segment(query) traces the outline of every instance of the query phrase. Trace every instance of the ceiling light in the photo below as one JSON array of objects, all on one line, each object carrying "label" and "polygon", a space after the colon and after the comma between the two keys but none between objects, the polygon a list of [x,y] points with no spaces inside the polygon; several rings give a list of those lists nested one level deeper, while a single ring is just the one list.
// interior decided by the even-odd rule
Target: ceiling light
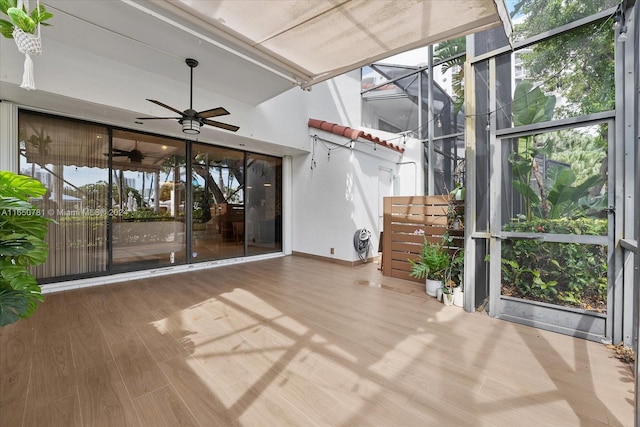
[{"label": "ceiling light", "polygon": [[264,185],[263,183],[264,187],[270,187],[273,185],[270,183],[264,183]]},{"label": "ceiling light", "polygon": [[181,121],[183,133],[188,134],[199,134],[201,125],[199,121],[197,120],[192,119],[188,118],[186,118],[182,120]]}]

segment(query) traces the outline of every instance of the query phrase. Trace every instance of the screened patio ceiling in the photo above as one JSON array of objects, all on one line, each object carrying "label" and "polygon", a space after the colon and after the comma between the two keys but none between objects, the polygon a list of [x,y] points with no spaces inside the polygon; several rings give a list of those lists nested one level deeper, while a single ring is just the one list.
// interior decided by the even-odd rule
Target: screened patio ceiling
[{"label": "screened patio ceiling", "polygon": [[[510,34],[511,25],[503,0],[467,0],[463,1],[433,0],[410,1],[402,0],[306,0],[254,1],[136,0],[104,1],[50,0],[45,3],[55,16],[55,21],[45,32],[45,47],[48,39],[178,81],[186,80],[184,58],[196,58],[200,63],[194,85],[255,106],[297,85],[306,88],[314,84],[396,53],[500,25]],[[15,95],[14,90],[2,92]]]}]

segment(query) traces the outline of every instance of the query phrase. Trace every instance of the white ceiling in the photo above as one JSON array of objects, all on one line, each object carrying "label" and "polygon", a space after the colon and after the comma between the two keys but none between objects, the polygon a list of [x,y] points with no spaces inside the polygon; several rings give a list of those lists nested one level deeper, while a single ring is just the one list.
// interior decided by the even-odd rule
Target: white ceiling
[{"label": "white ceiling", "polygon": [[[503,26],[508,33],[511,26],[503,0],[144,0],[43,0],[44,5],[54,14],[51,25],[43,30],[45,48],[48,39],[67,46],[175,81],[189,83],[189,71],[185,64],[185,58],[196,58],[200,63],[194,71],[194,92],[204,89],[251,106],[256,106],[296,86],[306,88],[324,80],[403,51],[496,26]],[[141,112],[117,109],[43,91],[26,91],[7,81],[0,81],[0,97],[33,108],[91,120],[99,117],[106,124],[125,124],[129,127],[170,136],[181,136],[180,129],[173,120],[155,120],[139,125],[134,123]],[[210,140],[259,152],[291,154],[284,146],[254,139],[252,134],[245,136],[204,126],[201,140]],[[236,116],[227,122],[244,126],[252,118]]]},{"label": "white ceiling", "polygon": [[500,25],[509,30],[510,26],[503,0],[228,0],[214,1],[192,0],[49,0],[44,2],[55,16],[54,25],[46,29],[47,36],[59,42],[179,81],[189,79],[184,59],[189,57],[197,59],[200,64],[194,76],[194,85],[252,105],[256,105],[297,85],[305,87],[397,53],[457,36]]}]

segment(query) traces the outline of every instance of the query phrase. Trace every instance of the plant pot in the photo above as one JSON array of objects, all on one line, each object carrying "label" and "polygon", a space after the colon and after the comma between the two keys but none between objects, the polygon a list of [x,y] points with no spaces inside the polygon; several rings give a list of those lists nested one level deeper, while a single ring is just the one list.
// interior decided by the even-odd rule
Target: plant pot
[{"label": "plant pot", "polygon": [[452,306],[453,304],[454,299],[454,295],[450,293],[443,293],[443,302],[445,306]]},{"label": "plant pot", "polygon": [[463,307],[464,303],[464,293],[461,287],[455,287],[453,291],[453,304],[460,307]]},{"label": "plant pot", "polygon": [[443,293],[442,288],[438,288],[436,293],[436,297],[439,302],[442,302],[442,297]]},{"label": "plant pot", "polygon": [[437,290],[442,288],[442,281],[438,280],[436,280],[426,279],[426,294],[430,296],[436,297],[437,295]]}]

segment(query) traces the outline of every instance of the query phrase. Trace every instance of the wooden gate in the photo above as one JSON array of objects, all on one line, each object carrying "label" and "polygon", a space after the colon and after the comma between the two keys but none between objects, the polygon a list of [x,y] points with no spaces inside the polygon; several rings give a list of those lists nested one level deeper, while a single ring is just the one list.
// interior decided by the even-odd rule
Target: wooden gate
[{"label": "wooden gate", "polygon": [[447,194],[436,196],[412,196],[384,197],[384,230],[382,242],[382,265],[383,275],[410,280],[423,283],[425,279],[417,279],[409,276],[411,266],[407,259],[417,259],[421,250],[425,238],[434,243],[440,242],[446,233],[451,237],[450,247],[453,251],[464,246],[464,233],[462,220],[459,227],[454,225],[454,219],[463,217],[464,201],[453,201]]}]

